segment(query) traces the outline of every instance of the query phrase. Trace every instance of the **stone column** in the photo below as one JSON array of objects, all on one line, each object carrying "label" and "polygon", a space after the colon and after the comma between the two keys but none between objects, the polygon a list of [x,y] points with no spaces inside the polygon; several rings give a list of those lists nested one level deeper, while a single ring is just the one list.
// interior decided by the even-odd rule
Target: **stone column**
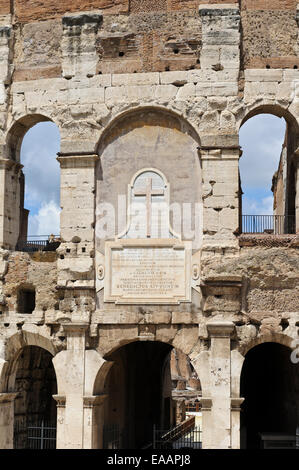
[{"label": "stone column", "polygon": [[0,393],[0,449],[13,449],[14,441],[14,401],[18,394],[19,393]]},{"label": "stone column", "polygon": [[104,413],[104,402],[108,395],[104,394],[103,395],[91,396],[84,396],[83,400],[84,412],[84,449],[103,449],[103,435]]},{"label": "stone column", "polygon": [[20,219],[22,207],[20,207],[20,185],[19,183],[20,173],[23,166],[20,164],[4,158],[0,158],[0,239],[0,247],[14,250],[19,237],[20,227]]},{"label": "stone column", "polygon": [[232,447],[231,430],[231,336],[234,331],[234,326],[233,322],[227,321],[216,321],[207,323],[208,332],[211,339],[210,354],[210,396],[212,404],[211,408],[209,424],[211,432],[208,435],[210,442],[205,442],[205,447],[213,449],[226,449]]}]

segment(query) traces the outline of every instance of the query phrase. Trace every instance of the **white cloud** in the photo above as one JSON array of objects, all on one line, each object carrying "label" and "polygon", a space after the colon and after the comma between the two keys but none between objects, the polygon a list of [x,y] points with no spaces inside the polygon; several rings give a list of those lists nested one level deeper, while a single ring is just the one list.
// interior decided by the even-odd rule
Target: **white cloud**
[{"label": "white cloud", "polygon": [[248,215],[272,215],[273,213],[273,196],[268,196],[264,198],[260,199],[250,198],[246,197],[243,197],[242,206],[242,213]]},{"label": "white cloud", "polygon": [[47,203],[43,203],[37,214],[33,215],[29,218],[28,235],[48,235],[52,234],[59,235],[60,231],[60,209],[53,200]]},{"label": "white cloud", "polygon": [[280,156],[285,135],[286,125],[285,120],[269,114],[261,114],[250,119],[243,125],[240,131],[240,144],[243,150],[243,154],[240,160],[240,172],[243,197],[242,210],[243,214],[273,214],[273,195],[271,191],[272,181],[273,175],[278,168]]},{"label": "white cloud", "polygon": [[25,177],[25,208],[30,209],[29,218],[29,227],[28,234],[33,235],[44,235],[52,233],[59,234],[59,218],[57,215],[60,211],[59,207],[60,203],[60,170],[59,165],[56,159],[56,155],[60,147],[60,140],[59,131],[56,125],[51,122],[42,122],[30,129],[26,134],[23,140],[21,150],[21,162],[24,166],[23,170]]},{"label": "white cloud", "polygon": [[284,140],[286,125],[285,120],[272,115],[261,114],[250,119],[243,125],[240,131],[240,144],[243,150],[243,154],[240,160],[240,170],[243,192],[247,187],[256,188],[271,189],[272,177],[278,167],[282,145]]}]

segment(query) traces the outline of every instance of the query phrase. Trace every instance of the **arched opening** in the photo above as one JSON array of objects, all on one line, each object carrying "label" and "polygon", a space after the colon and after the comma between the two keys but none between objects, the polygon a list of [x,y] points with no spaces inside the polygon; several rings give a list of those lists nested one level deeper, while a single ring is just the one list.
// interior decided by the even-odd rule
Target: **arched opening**
[{"label": "arched opening", "polygon": [[11,182],[15,186],[14,190],[17,195],[15,220],[12,224],[12,238],[17,249],[23,251],[36,251],[42,249],[48,250],[57,248],[53,242],[53,235],[59,236],[60,229],[60,172],[59,165],[56,159],[56,155],[60,148],[60,133],[56,124],[44,116],[39,115],[25,116],[14,124],[9,134],[8,143],[8,152],[12,161],[16,162],[18,170],[18,177]]},{"label": "arched opening", "polygon": [[[180,352],[180,364],[181,370],[178,375],[178,369],[174,362],[175,358],[172,354],[173,348],[168,344],[155,341],[136,341],[123,346],[105,358],[113,363],[106,380],[104,393],[108,394],[104,407],[103,448],[117,448],[121,449],[132,448],[142,449],[154,447],[166,445],[170,448],[179,448],[187,443],[183,440],[188,435],[189,448],[199,446],[200,436],[196,431],[195,416],[187,417],[186,412],[186,404],[192,397],[195,401],[201,394],[198,385],[199,381],[197,377],[197,389],[189,385],[190,380],[195,378],[194,372],[188,369],[190,361],[186,355]],[[163,436],[171,431],[173,436],[163,443]],[[184,400],[185,405],[182,410],[181,404]],[[174,438],[174,429],[178,430]]]},{"label": "arched opening", "polygon": [[[179,116],[165,109],[148,107],[144,107],[124,114],[116,119],[104,132],[98,146],[98,152],[101,157],[96,170],[96,211],[97,215],[96,226],[96,240],[97,248],[100,252],[104,247],[105,240],[112,239],[125,231],[129,220],[125,217],[128,212],[127,201],[131,203],[133,198],[128,193],[128,187],[132,182],[133,176],[142,175],[146,171],[146,180],[152,180],[152,192],[149,199],[141,194],[144,186],[143,182],[139,189],[139,194],[134,201],[140,204],[147,200],[151,201],[150,206],[153,212],[155,199],[159,207],[166,203],[168,210],[170,225],[176,233],[180,234],[183,240],[193,240],[195,244],[198,236],[198,245],[202,234],[202,226],[197,226],[199,207],[202,207],[201,186],[197,181],[201,181],[201,170],[198,155],[199,138],[192,126]],[[162,174],[168,185],[163,189],[155,186],[155,178]],[[149,207],[146,215],[153,225],[155,218]],[[141,235],[137,238],[156,238],[149,234]]]},{"label": "arched opening", "polygon": [[272,107],[265,106],[249,113],[243,122],[240,131],[240,144],[243,150],[243,155],[240,161],[240,189],[239,193],[240,213],[240,225],[242,233],[285,234],[295,233],[295,200],[296,196],[295,173],[295,152],[297,148],[297,138],[298,134],[297,125],[294,119],[286,113]]},{"label": "arched opening", "polygon": [[56,448],[56,403],[52,396],[57,393],[57,387],[55,371],[52,362],[52,356],[48,351],[36,346],[26,346],[20,352],[15,364],[15,382],[14,391],[18,393],[14,403],[14,448],[19,449],[25,449],[29,448],[38,449],[47,449]]},{"label": "arched opening", "polygon": [[299,365],[291,362],[291,349],[286,346],[277,343],[269,342],[254,347],[246,354],[241,375],[241,397],[245,397],[241,413],[241,448],[280,448],[295,447],[296,429],[299,423]]}]

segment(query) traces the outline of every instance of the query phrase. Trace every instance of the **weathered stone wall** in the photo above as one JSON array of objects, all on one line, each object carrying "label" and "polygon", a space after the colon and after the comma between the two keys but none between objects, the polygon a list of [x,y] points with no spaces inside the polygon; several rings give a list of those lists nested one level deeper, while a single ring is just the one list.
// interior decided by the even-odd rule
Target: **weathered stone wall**
[{"label": "weathered stone wall", "polygon": [[[94,43],[94,59],[98,73],[112,72],[116,73],[197,69],[201,67],[202,33],[202,19],[198,14],[198,7],[203,4],[214,4],[207,1],[178,1],[162,0],[153,2],[129,0],[117,1],[99,0],[91,2],[38,2],[32,1],[25,5],[22,1],[13,2],[13,8],[10,12],[7,3],[0,5],[0,15],[12,14],[15,27],[13,52],[14,56],[14,80],[22,80],[57,77],[61,75],[63,53],[61,42],[70,26],[62,25],[61,19],[63,15],[81,11],[94,10],[101,13],[97,28],[92,33],[87,26],[84,33],[80,33],[80,28],[85,21],[83,14],[77,27],[72,26],[72,48],[79,42],[88,52],[89,46],[84,46],[84,34]],[[296,1],[270,3],[266,1],[241,2],[242,68],[263,68],[267,66],[273,68],[298,68],[297,45]],[[219,2],[218,5],[230,5],[229,1]]]},{"label": "weathered stone wall", "polygon": [[[239,128],[248,117],[264,112],[284,117],[288,124],[287,155],[287,176],[291,173],[296,184],[297,231],[299,227],[298,93],[296,1],[243,1],[239,4],[202,2],[192,0],[60,2],[6,2],[0,0],[0,188],[0,232],[1,252],[0,275],[0,403],[4,410],[0,417],[0,429],[9,429],[4,438],[0,434],[0,446],[10,447],[12,440],[15,359],[25,346],[38,346],[52,353],[57,382],[58,426],[58,447],[100,447],[107,375],[111,366],[107,357],[129,343],[146,341],[166,343],[188,355],[201,383],[204,426],[203,447],[239,448],[240,376],[245,353],[253,346],[265,341],[279,342],[289,347],[298,336],[298,236],[288,234],[281,236],[240,236]],[[192,302],[173,305],[126,305],[104,302],[101,265],[104,254],[103,238],[96,236],[97,208],[101,202],[114,203],[119,193],[126,194],[127,187],[135,172],[151,166],[163,172],[170,183],[170,201],[200,203],[202,208],[201,242],[193,248],[193,259],[199,275],[192,274]],[[14,251],[20,230],[21,171],[20,148],[25,132],[36,123],[50,119],[58,125],[61,136],[61,243],[56,253],[27,254]],[[36,288],[36,308],[32,314],[20,314],[17,309],[17,294],[22,286]]]}]

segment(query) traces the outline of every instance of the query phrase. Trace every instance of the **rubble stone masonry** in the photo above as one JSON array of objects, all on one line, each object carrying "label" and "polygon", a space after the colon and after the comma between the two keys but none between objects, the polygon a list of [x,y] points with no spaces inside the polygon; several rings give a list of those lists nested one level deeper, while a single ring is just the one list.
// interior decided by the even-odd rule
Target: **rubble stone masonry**
[{"label": "rubble stone masonry", "polygon": [[[14,409],[14,401],[27,373],[26,365],[16,374],[18,358],[25,347],[40,347],[52,356],[57,382],[57,448],[97,448],[103,446],[103,428],[108,404],[107,379],[112,362],[108,358],[124,346],[139,341],[166,343],[187,355],[200,380],[202,394],[203,448],[240,448],[240,380],[243,361],[248,351],[260,343],[275,342],[291,348],[299,333],[298,250],[299,210],[299,68],[298,26],[299,6],[294,0],[242,0],[238,2],[185,0],[14,0],[0,1],[0,448],[13,448],[14,411],[19,409],[20,423],[26,407],[20,399]],[[143,169],[156,169],[164,175],[171,202],[199,204],[202,220],[193,239],[184,236],[180,242],[191,242],[190,262],[185,265],[191,301],[149,303],[106,301],[108,258],[106,248],[108,239],[98,235],[100,204],[116,204],[118,194],[127,195],[133,176]],[[297,234],[242,234],[239,174],[239,128],[246,120],[259,113],[271,113],[287,121],[286,159],[292,184],[286,198],[295,220]],[[52,121],[58,126],[61,138],[59,161],[61,169],[60,191],[61,197],[60,244],[56,251],[31,253],[16,251],[21,229],[20,213],[22,169],[20,151],[23,137],[32,126],[41,121]],[[32,313],[19,312],[18,296],[21,289],[35,291],[35,307]],[[51,386],[55,390],[52,373],[47,371]],[[26,352],[21,362],[31,362]],[[41,360],[48,366],[48,359],[44,355]],[[36,398],[42,388],[39,383]]]}]

